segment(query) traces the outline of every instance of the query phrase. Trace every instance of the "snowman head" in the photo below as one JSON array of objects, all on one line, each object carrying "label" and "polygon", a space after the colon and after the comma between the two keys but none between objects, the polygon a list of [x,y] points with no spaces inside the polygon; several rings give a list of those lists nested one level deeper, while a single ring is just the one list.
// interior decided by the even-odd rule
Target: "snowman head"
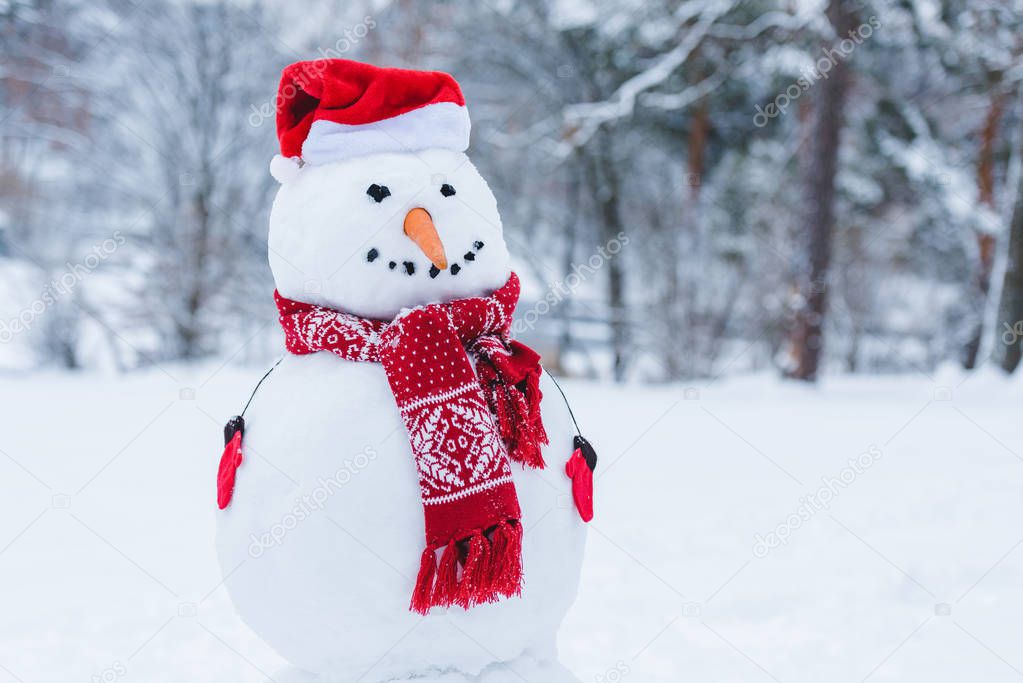
[{"label": "snowman head", "polygon": [[448,74],[380,68],[346,60],[318,60],[294,64],[284,71],[278,98],[278,133],[283,153],[271,163],[271,171],[281,184],[270,216],[269,259],[279,293],[287,298],[334,308],[366,317],[389,319],[405,307],[489,294],[505,283],[510,273],[510,262],[493,193],[463,151],[468,145],[469,121],[458,85]]}]

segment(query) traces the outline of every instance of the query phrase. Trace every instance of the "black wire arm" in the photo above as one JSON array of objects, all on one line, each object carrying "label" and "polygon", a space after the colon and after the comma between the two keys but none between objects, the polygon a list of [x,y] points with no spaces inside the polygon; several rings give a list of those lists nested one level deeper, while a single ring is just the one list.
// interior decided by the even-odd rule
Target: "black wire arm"
[{"label": "black wire arm", "polygon": [[262,384],[273,371],[282,361],[284,356],[282,356],[269,368],[253,389],[241,413],[243,418],[256,393]]},{"label": "black wire arm", "polygon": [[545,368],[543,368],[544,371],[552,381],[563,399],[572,421],[577,435],[581,436],[581,431],[566,395],[558,382],[552,374]]}]

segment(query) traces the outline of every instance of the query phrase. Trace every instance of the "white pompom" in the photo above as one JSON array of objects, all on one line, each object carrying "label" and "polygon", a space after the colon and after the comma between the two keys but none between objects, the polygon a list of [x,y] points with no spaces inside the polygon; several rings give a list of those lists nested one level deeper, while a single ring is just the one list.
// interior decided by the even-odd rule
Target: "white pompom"
[{"label": "white pompom", "polygon": [[279,183],[284,184],[294,179],[298,174],[301,168],[300,157],[293,157],[289,158],[278,154],[274,156],[271,160],[269,169],[271,174]]}]

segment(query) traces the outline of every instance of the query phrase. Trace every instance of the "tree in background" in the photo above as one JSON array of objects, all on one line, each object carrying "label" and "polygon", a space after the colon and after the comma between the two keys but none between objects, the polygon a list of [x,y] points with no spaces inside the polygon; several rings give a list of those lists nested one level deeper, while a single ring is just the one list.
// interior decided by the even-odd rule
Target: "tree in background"
[{"label": "tree in background", "polygon": [[[131,254],[130,292],[119,304],[127,318],[156,334],[156,344],[139,337],[133,342],[157,358],[193,360],[222,348],[217,336],[239,316],[251,315],[250,294],[256,286],[270,290],[265,265],[265,239],[268,199],[274,184],[266,170],[274,145],[273,87],[284,59],[266,30],[276,21],[259,6],[222,0],[202,3],[148,2],[122,16],[120,25],[103,50],[95,50],[88,74],[93,89],[102,95],[96,104],[100,128],[86,152],[94,164],[128,176],[113,191],[131,221],[124,229]],[[252,265],[258,264],[259,277],[253,277]]]},{"label": "tree in background", "polygon": [[[29,339],[29,346],[38,362],[73,369],[82,365],[80,336],[84,317],[98,318],[84,303],[84,282],[68,279],[76,274],[67,267],[76,263],[98,237],[96,227],[76,211],[84,184],[73,160],[74,150],[89,138],[94,124],[87,89],[72,75],[71,68],[99,37],[90,30],[72,28],[89,13],[81,3],[70,0],[20,0],[0,4],[0,33],[5,51],[0,74],[0,254],[17,263],[0,278],[14,288],[24,282],[28,297],[21,303],[18,317],[5,322],[13,334],[21,330]],[[47,315],[37,313],[45,305]]]},{"label": "tree in background", "polygon": [[1023,116],[1019,116],[1015,138],[1013,144],[1014,152],[1011,177],[1014,181],[1014,188],[1006,244],[1006,261],[994,333],[1000,343],[995,345],[995,360],[1006,373],[1013,373],[1019,365],[1023,351],[1023,167]]},{"label": "tree in background", "polygon": [[[847,56],[835,61],[823,82],[818,85],[812,105],[813,117],[809,139],[805,177],[806,207],[803,222],[806,245],[805,260],[801,267],[800,298],[793,334],[794,366],[789,374],[796,379],[816,380],[822,353],[833,236],[835,229],[835,182],[838,166],[839,141],[845,115],[844,111],[850,76]],[[837,50],[841,41],[847,40],[858,24],[853,0],[829,0],[827,18],[833,28]]]}]

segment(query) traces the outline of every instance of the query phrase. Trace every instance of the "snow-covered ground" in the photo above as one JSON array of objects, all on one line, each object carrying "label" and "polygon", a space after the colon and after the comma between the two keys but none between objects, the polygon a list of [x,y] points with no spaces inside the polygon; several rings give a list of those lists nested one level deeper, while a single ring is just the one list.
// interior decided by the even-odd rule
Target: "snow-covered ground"
[{"label": "snow-covered ground", "polygon": [[[812,389],[761,376],[674,387],[643,388],[564,383],[582,423],[602,457],[597,488],[597,517],[592,525],[580,596],[559,638],[563,661],[582,681],[960,681],[1011,681],[1023,677],[1023,418],[1023,385],[985,372],[969,378],[949,369],[934,377],[838,378]],[[241,683],[275,678],[285,664],[238,621],[222,588],[213,550],[214,482],[223,419],[240,408],[260,369],[174,366],[127,376],[35,374],[4,377],[0,385],[0,612],[0,682],[115,681]]]}]

